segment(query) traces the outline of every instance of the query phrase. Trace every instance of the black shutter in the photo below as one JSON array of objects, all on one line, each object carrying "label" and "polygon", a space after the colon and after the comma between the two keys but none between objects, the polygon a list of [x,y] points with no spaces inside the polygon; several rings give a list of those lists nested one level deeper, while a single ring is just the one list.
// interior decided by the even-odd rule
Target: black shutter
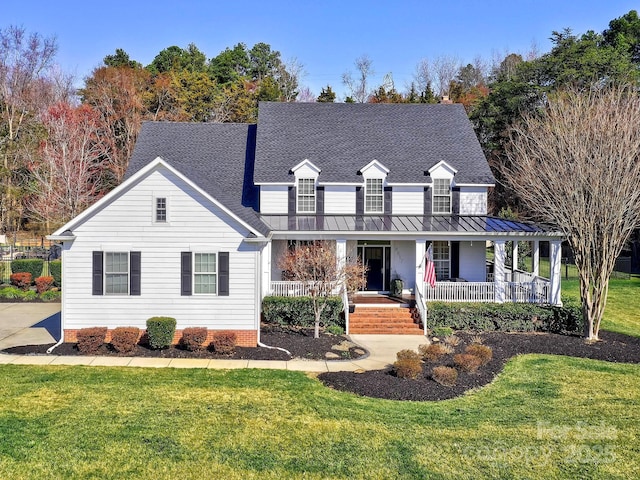
[{"label": "black shutter", "polygon": [[181,252],[181,296],[188,296],[192,295],[192,252]]},{"label": "black shutter", "polygon": [[364,187],[360,186],[361,187],[356,187],[356,215],[363,215],[364,213]]},{"label": "black shutter", "polygon": [[432,196],[430,187],[424,187],[424,215],[431,215],[432,213]]},{"label": "black shutter", "polygon": [[296,195],[297,197],[297,191],[296,187],[288,187],[288,215],[295,215],[297,210],[296,206],[297,202]]},{"label": "black shutter", "polygon": [[92,256],[92,295],[103,295],[103,275],[104,271],[103,262],[103,255],[104,255],[102,251],[93,251]]},{"label": "black shutter", "polygon": [[130,252],[129,258],[130,260],[130,295],[135,296],[141,295],[141,252]]},{"label": "black shutter", "polygon": [[229,252],[218,252],[218,278],[219,276],[218,285],[218,296],[229,296]]},{"label": "black shutter", "polygon": [[317,187],[316,192],[316,214],[320,215],[324,214],[324,200],[325,188],[323,187]]},{"label": "black shutter", "polygon": [[460,189],[459,187],[456,187],[452,188],[452,214],[457,215],[459,215],[460,211]]},{"label": "black shutter", "polygon": [[384,214],[389,215],[393,214],[392,213],[392,187],[384,187]]},{"label": "black shutter", "polygon": [[451,278],[459,278],[459,269],[460,263],[459,259],[460,253],[460,242],[456,241],[452,241],[450,249],[451,271]]}]

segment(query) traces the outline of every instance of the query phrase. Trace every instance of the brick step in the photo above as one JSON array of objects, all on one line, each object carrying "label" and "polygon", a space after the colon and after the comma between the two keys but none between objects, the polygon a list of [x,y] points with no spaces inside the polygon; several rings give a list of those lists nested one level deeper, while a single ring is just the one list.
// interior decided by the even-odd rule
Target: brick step
[{"label": "brick step", "polygon": [[362,317],[354,318],[350,317],[349,320],[351,325],[356,324],[368,323],[377,324],[412,324],[416,323],[412,317],[400,318],[388,318],[366,317]]},{"label": "brick step", "polygon": [[406,329],[385,329],[376,327],[366,328],[350,327],[350,334],[376,334],[399,335],[420,335],[424,332],[422,329],[416,326],[416,328]]},{"label": "brick step", "polygon": [[372,312],[359,312],[357,311],[349,315],[352,317],[356,317],[379,318],[410,318],[413,316],[412,312],[398,312],[394,313]]}]

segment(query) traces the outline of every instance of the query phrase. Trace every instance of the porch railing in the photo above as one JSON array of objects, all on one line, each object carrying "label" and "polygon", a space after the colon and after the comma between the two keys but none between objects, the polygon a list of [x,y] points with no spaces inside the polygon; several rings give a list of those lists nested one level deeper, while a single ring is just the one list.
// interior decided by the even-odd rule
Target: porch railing
[{"label": "porch railing", "polygon": [[290,297],[309,296],[309,291],[310,285],[306,283],[302,282],[290,281],[271,281],[271,295],[280,296]]},{"label": "porch railing", "polygon": [[549,303],[550,293],[550,283],[545,281],[535,281],[531,282],[505,282],[505,302],[524,303],[535,303],[544,304]]},{"label": "porch railing", "polygon": [[[431,288],[428,284],[424,286],[424,297],[426,301],[461,302],[496,302],[496,283],[492,282],[437,282],[435,288]],[[524,303],[533,303],[544,304],[549,303],[550,282],[538,280],[531,282],[504,282],[505,302]]]}]

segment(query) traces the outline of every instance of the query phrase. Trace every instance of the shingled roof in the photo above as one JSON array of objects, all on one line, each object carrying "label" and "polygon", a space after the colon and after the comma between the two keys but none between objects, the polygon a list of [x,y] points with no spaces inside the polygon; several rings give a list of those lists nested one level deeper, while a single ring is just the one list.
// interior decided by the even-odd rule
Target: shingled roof
[{"label": "shingled roof", "polygon": [[256,183],[275,183],[294,182],[290,168],[307,159],[321,169],[320,182],[338,182],[363,183],[358,171],[374,159],[390,170],[386,180],[391,183],[431,183],[425,171],[443,160],[457,170],[455,183],[491,184],[495,181],[471,124],[461,104],[348,104],[318,103],[278,103],[266,102],[260,104],[254,179]]},{"label": "shingled roof", "polygon": [[256,125],[235,124],[161,122],[144,122],[126,173],[127,179],[157,157],[161,158],[230,210],[237,216],[263,235],[267,235],[270,229],[258,218],[257,209],[259,191],[252,183]]}]

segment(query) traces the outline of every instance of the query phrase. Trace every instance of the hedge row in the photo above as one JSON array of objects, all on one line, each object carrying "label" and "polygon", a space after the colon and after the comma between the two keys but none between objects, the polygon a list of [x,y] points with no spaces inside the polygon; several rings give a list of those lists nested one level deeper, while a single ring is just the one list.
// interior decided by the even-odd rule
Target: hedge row
[{"label": "hedge row", "polygon": [[[268,296],[263,299],[262,307],[263,315],[263,319],[266,323],[304,327],[313,327],[315,323],[315,317],[311,298],[307,297],[290,297]],[[340,297],[330,297],[321,317],[321,325],[328,327],[332,325],[336,325],[345,328],[345,323],[344,318],[341,314],[343,310],[343,305]]]},{"label": "hedge row", "polygon": [[524,332],[539,331],[569,334],[583,334],[584,324],[581,308],[577,305],[567,301],[563,307],[520,303],[450,303],[434,302],[427,305],[427,326],[431,329],[442,327],[450,327],[456,330],[485,331],[501,331]]},{"label": "hedge row", "polygon": [[40,277],[42,274],[44,263],[43,259],[17,259],[12,261],[11,262],[11,269],[12,273],[20,273],[25,272],[31,274],[31,278],[34,279]]}]

